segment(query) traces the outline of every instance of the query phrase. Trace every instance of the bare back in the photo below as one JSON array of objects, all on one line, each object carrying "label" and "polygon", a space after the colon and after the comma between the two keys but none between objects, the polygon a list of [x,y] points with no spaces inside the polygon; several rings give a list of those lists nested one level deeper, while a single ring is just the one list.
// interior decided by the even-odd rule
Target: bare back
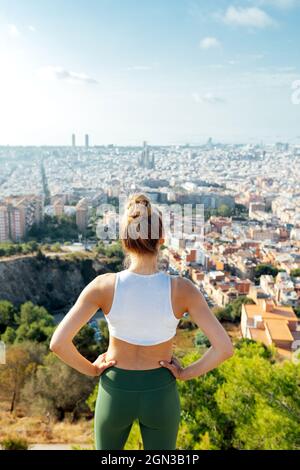
[{"label": "bare back", "polygon": [[[160,360],[170,361],[173,354],[173,348],[174,338],[158,345],[148,346],[134,345],[111,336],[110,337],[109,345],[106,356],[107,360],[113,359],[117,361],[117,367],[128,369],[135,369],[142,370],[158,368]],[[101,283],[101,300],[99,297],[99,302],[104,315],[108,314],[112,306],[113,302],[115,282],[115,274],[110,273],[98,278]],[[172,277],[172,287],[171,292],[173,312],[176,318],[180,319],[185,311],[184,303],[182,293],[182,279],[179,277]]]}]

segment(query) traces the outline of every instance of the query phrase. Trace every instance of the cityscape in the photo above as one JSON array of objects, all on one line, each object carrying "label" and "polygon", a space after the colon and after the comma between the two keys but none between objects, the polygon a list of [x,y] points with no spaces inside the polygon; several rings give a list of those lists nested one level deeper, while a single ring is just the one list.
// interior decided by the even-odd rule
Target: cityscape
[{"label": "cityscape", "polygon": [[[300,346],[300,146],[280,142],[273,145],[224,145],[217,143],[211,138],[203,146],[152,146],[144,142],[141,147],[89,146],[89,135],[84,136],[84,145],[76,147],[76,137],[73,133],[69,147],[33,148],[1,147],[0,154],[2,169],[0,184],[0,242],[22,242],[32,227],[42,225],[45,216],[60,218],[64,215],[75,218],[79,236],[71,241],[76,248],[89,249],[98,243],[95,227],[95,215],[100,204],[115,203],[123,195],[141,191],[147,193],[158,206],[177,204],[202,204],[207,215],[204,227],[204,236],[202,242],[188,233],[178,237],[170,232],[166,238],[164,256],[169,272],[189,276],[204,294],[210,306],[223,308],[243,295],[253,299],[254,305],[243,305],[240,327],[240,336],[263,342],[267,345],[274,344],[283,357],[293,358]],[[118,212],[106,210],[101,223],[110,224],[116,217]],[[258,279],[257,273],[260,266],[262,270]]]}]

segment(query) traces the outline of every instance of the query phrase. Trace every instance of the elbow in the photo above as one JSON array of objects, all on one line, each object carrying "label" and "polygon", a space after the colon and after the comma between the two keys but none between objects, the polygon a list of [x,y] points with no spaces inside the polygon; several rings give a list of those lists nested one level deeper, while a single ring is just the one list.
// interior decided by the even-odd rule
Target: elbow
[{"label": "elbow", "polygon": [[234,353],[234,348],[231,342],[229,342],[227,346],[222,350],[222,357],[223,361],[224,361],[232,357]]},{"label": "elbow", "polygon": [[221,343],[223,344],[218,344],[218,345],[214,347],[216,355],[217,355],[220,362],[223,362],[233,356],[234,352],[234,348],[232,343],[229,338],[228,341]]},{"label": "elbow", "polygon": [[49,346],[49,350],[54,353],[56,353],[58,350],[58,346],[55,342],[51,341]]},{"label": "elbow", "polygon": [[61,350],[62,346],[60,341],[59,341],[53,336],[51,339],[49,347],[50,351],[58,355]]}]

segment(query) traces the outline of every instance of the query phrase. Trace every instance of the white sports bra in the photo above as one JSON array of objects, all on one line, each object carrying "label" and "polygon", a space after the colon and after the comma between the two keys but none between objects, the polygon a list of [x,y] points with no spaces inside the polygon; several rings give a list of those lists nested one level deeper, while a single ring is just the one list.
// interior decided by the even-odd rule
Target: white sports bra
[{"label": "white sports bra", "polygon": [[108,325],[109,332],[112,336],[130,343],[138,345],[155,345],[167,341],[176,335],[176,328],[180,320],[175,315],[173,311],[171,299],[171,276],[162,271],[148,275],[137,274],[126,269],[117,273],[115,279],[114,296],[112,305],[109,313],[105,315]]}]

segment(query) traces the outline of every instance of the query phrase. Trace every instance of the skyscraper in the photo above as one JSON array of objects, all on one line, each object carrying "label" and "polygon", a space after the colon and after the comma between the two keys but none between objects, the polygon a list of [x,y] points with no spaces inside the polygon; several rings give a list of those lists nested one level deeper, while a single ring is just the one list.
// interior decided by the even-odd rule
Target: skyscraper
[{"label": "skyscraper", "polygon": [[140,156],[138,158],[138,162],[139,166],[140,166],[147,169],[154,169],[155,167],[155,163],[154,156],[153,152],[150,156],[150,153],[149,148],[146,141],[144,141],[143,145],[143,149]]},{"label": "skyscraper", "polygon": [[9,219],[7,206],[3,205],[1,206],[0,207],[0,242],[4,242],[9,240],[10,239],[9,228]]},{"label": "skyscraper", "polygon": [[89,136],[87,133],[85,136],[85,147],[88,148],[89,148]]},{"label": "skyscraper", "polygon": [[8,206],[9,225],[10,233],[10,239],[15,242],[17,242],[23,239],[25,235],[26,231],[26,207],[23,203],[23,201],[19,201],[14,207],[11,203]]},{"label": "skyscraper", "polygon": [[72,147],[75,148],[76,146],[76,135],[74,134],[72,134]]}]

